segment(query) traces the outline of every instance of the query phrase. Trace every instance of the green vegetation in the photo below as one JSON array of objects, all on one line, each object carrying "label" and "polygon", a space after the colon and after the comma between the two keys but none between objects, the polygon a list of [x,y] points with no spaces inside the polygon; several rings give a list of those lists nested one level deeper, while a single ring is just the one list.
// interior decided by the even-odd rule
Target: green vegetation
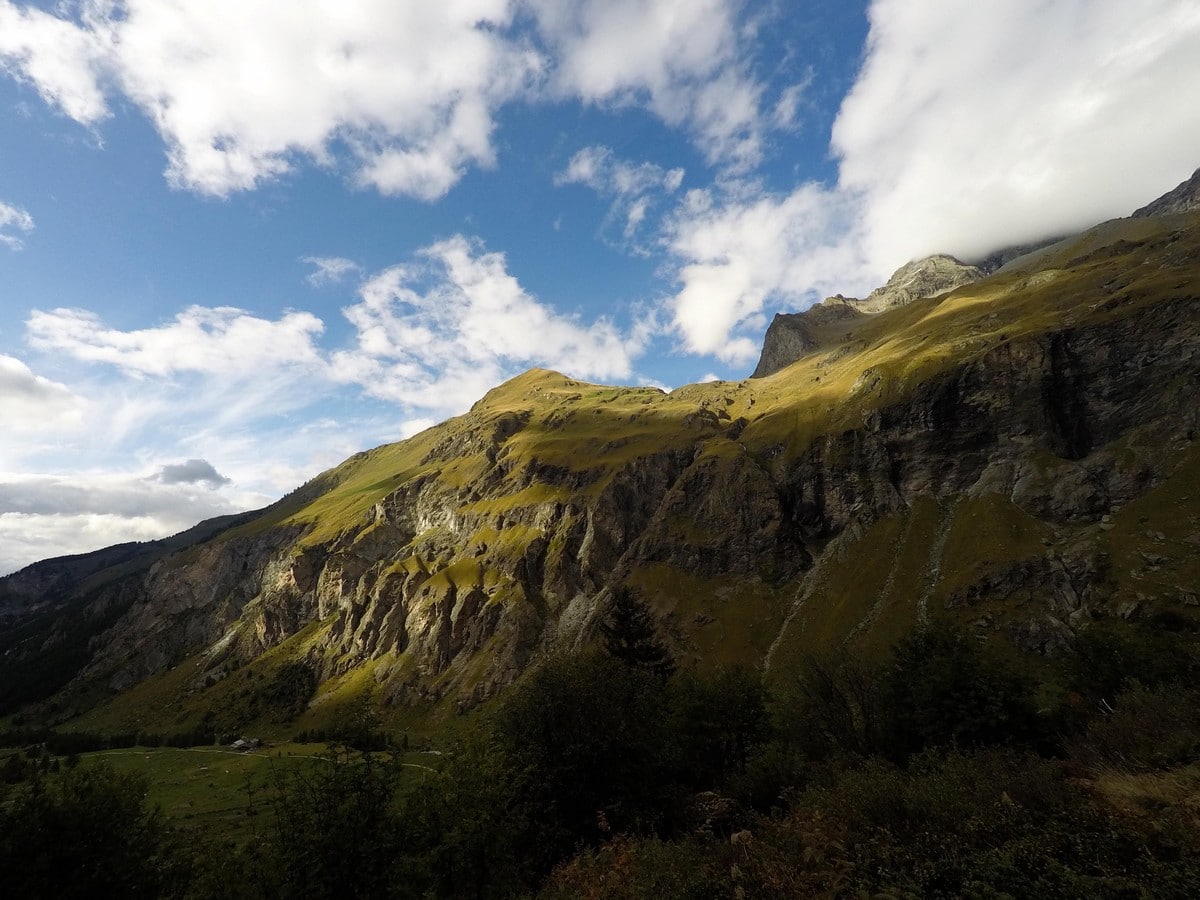
[{"label": "green vegetation", "polygon": [[665,644],[659,636],[653,620],[645,605],[627,588],[621,588],[616,592],[609,610],[600,627],[605,649],[613,657],[634,668],[665,679],[674,673],[676,665]]},{"label": "green vegetation", "polygon": [[[483,897],[1196,896],[1200,890],[1200,700],[1196,598],[1200,445],[1132,429],[1094,456],[1132,484],[1151,468],[1159,481],[1104,517],[1035,515],[1012,500],[1006,473],[993,471],[998,492],[874,504],[889,486],[852,480],[841,499],[874,511],[839,531],[805,523],[808,486],[788,482],[797,460],[845,461],[869,450],[864,424],[917,392],[951,385],[967,364],[1025,338],[1119,319],[1200,291],[1193,258],[1200,232],[1142,223],[1099,229],[1034,271],[1017,271],[876,316],[823,325],[815,352],[768,379],[660,390],[596,387],[537,369],[492,391],[468,413],[403,442],[359,454],[265,511],[163,565],[180,569],[227,544],[270,535],[285,555],[275,581],[285,604],[312,590],[327,554],[344,563],[342,591],[298,611],[255,596],[222,650],[196,655],[114,697],[97,680],[77,683],[30,714],[59,728],[12,726],[0,764],[0,894],[7,896]],[[90,659],[88,643],[126,609],[115,602],[87,620],[83,601],[23,621],[0,639],[0,710],[48,698]],[[419,657],[413,634],[377,650],[353,627],[372,602],[390,603],[409,579],[420,587],[401,605],[436,630],[469,603],[489,613],[527,603],[528,620],[481,633],[471,653]],[[599,648],[543,659],[555,618],[574,596],[614,587]],[[676,500],[723,484],[705,503],[752,506],[742,537],[764,537],[724,572],[701,574],[730,537],[690,501],[638,509],[645,486]],[[1006,635],[1033,610],[1054,610],[1053,627],[1076,635],[1048,658],[1019,657]],[[1073,465],[1032,442],[1010,474],[1051,484]],[[497,700],[460,716],[457,705],[519,672],[531,657],[537,662]],[[244,734],[298,742],[243,756],[218,746]],[[441,753],[409,753],[408,738],[434,735]],[[589,552],[602,562],[571,584]],[[1130,620],[1090,621],[1105,606]],[[413,695],[429,698],[424,708],[398,708]],[[115,578],[117,566],[95,573],[96,586]],[[770,659],[767,673],[740,667]]]},{"label": "green vegetation", "polygon": [[[590,652],[547,660],[441,755],[336,748],[318,760],[299,756],[299,747],[276,748],[275,755],[138,749],[119,755],[52,758],[34,746],[5,760],[0,890],[10,896],[77,896],[114,886],[134,896],[361,897],[668,897],[921,896],[1191,897],[1200,887],[1200,692],[1194,686],[1200,663],[1194,622],[1168,614],[1140,624],[1096,625],[1054,672],[1058,704],[1040,707],[1033,699],[1047,693],[1007,659],[943,623],[911,635],[878,661],[845,651],[807,659],[774,677],[769,692],[755,673],[735,668],[708,674],[688,670],[666,678],[643,665],[639,654]],[[179,759],[193,752],[192,775],[237,767],[245,782],[232,809],[183,812],[212,774],[182,780]],[[160,787],[132,781],[138,768]],[[364,735],[376,726],[363,706]]]}]

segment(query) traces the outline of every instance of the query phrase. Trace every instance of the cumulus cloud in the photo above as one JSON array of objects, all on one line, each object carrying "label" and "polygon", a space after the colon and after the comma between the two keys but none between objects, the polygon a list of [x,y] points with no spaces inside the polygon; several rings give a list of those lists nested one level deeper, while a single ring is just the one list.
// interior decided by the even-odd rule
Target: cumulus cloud
[{"label": "cumulus cloud", "polygon": [[779,96],[754,72],[754,23],[741,20],[743,0],[457,0],[447,3],[297,0],[287,5],[261,0],[84,0],[56,5],[53,13],[28,5],[0,0],[0,68],[35,87],[45,101],[84,125],[94,126],[108,116],[114,99],[129,100],[149,118],[167,145],[167,176],[176,186],[218,196],[251,189],[306,164],[348,168],[355,183],[431,201],[446,193],[469,167],[494,164],[493,134],[499,109],[516,100],[576,99],[607,107],[642,106],[671,126],[686,129],[712,164],[745,168],[761,160],[766,131],[791,125],[797,93],[786,85]]},{"label": "cumulus cloud", "polygon": [[[1134,210],[1186,178],[1200,162],[1200,110],[1189,87],[1200,82],[1200,7],[1190,0],[1154,0],[1135,6],[1115,0],[986,0],[966,7],[951,0],[874,0],[869,9],[871,27],[863,68],[837,116],[831,139],[840,174],[834,186],[804,184],[782,195],[763,192],[747,181],[688,195],[664,226],[663,236],[679,286],[668,304],[685,349],[740,364],[753,360],[768,311],[804,308],[830,293],[860,293],[880,284],[903,263],[938,251],[975,259],[999,248],[1070,232]],[[799,85],[776,105],[777,125],[792,118],[803,95]]]},{"label": "cumulus cloud", "polygon": [[14,250],[21,250],[24,246],[23,240],[10,232],[14,230],[24,233],[28,233],[34,229],[34,222],[28,211],[0,202],[0,243]]},{"label": "cumulus cloud", "polygon": [[878,269],[893,269],[910,259],[940,251],[975,258],[1001,246],[1072,231],[1133,210],[1186,178],[1200,162],[1200,108],[1192,90],[1200,81],[1200,6],[1192,0],[1147,0],[1136,4],[1115,0],[985,0],[967,5],[951,0],[875,0],[870,7],[870,34],[863,70],[841,109],[833,133],[842,190],[863,195],[866,252]]},{"label": "cumulus cloud", "polygon": [[627,378],[644,339],[638,332],[622,333],[611,321],[602,318],[585,324],[576,317],[559,313],[527,293],[507,269],[504,254],[484,251],[480,244],[460,235],[424,248],[412,263],[390,267],[367,280],[360,289],[360,301],[343,311],[357,331],[357,347],[333,354],[333,369],[339,380],[360,385],[367,393],[414,408],[438,411],[462,411],[494,384],[530,365],[547,365],[580,377]]},{"label": "cumulus cloud", "polygon": [[552,82],[558,93],[598,104],[643,105],[668,124],[689,129],[710,162],[738,166],[754,165],[761,157],[765,117],[760,113],[765,87],[753,76],[738,18],[740,3],[735,0],[580,0],[571,4],[555,0],[527,0],[537,18],[541,34],[552,49]]},{"label": "cumulus cloud", "polygon": [[683,168],[666,169],[650,162],[635,163],[616,157],[610,148],[602,146],[589,146],[577,151],[568,163],[566,168],[555,176],[555,185],[580,184],[590,188],[602,196],[611,197],[612,203],[605,223],[622,220],[622,234],[625,241],[631,241],[646,218],[648,211],[660,195],[674,193],[681,186],[684,175]]},{"label": "cumulus cloud", "polygon": [[195,492],[187,485],[172,485],[150,482],[138,475],[122,474],[97,475],[85,473],[68,475],[0,475],[0,574],[11,572],[47,556],[47,547],[54,556],[85,552],[124,541],[157,539],[184,530],[201,520],[238,511],[240,507],[225,496],[212,491]]},{"label": "cumulus cloud", "polygon": [[[119,454],[122,447],[151,445],[163,456],[169,447],[224,446],[222,457],[252,458],[257,452],[248,436],[270,434],[273,451],[296,455],[294,415],[313,416],[324,402],[336,402],[339,419],[321,434],[325,445],[341,428],[346,438],[336,446],[347,455],[361,448],[352,442],[393,440],[467,408],[491,387],[529,366],[546,365],[589,379],[623,379],[632,376],[634,362],[659,328],[652,309],[624,330],[604,316],[589,321],[558,311],[529,294],[507,269],[505,257],[462,235],[423,248],[406,261],[373,274],[358,287],[358,300],[343,311],[354,332],[350,342],[328,347],[323,320],[306,311],[291,311],[269,320],[235,308],[192,306],[157,327],[128,330],[113,328],[92,311],[78,309],[34,310],[26,320],[26,343],[47,360],[88,373],[92,395],[81,401],[64,385],[36,375],[21,361],[0,356],[0,387],[10,386],[0,405],[45,431],[47,409],[60,408],[92,455]],[[394,418],[374,423],[370,437],[350,427],[353,403],[365,397],[396,403]],[[175,483],[191,477],[219,484],[222,477],[199,459],[158,469],[158,480]],[[0,466],[29,456],[16,447],[0,453]]]},{"label": "cumulus cloud", "polygon": [[290,367],[318,369],[324,364],[313,340],[325,329],[320,319],[308,312],[288,312],[275,321],[255,317],[237,308],[193,306],[178,314],[173,322],[158,327],[128,331],[109,328],[94,312],[78,309],[34,310],[27,321],[28,342],[36,349],[49,352],[63,352],[81,361],[110,364],[133,376],[165,376],[185,372],[201,372],[229,377],[260,377],[272,370]]},{"label": "cumulus cloud", "polygon": [[669,301],[674,326],[688,352],[713,355],[730,364],[746,364],[757,354],[766,322],[764,312],[784,308],[804,308],[828,294],[866,288],[874,276],[860,254],[856,226],[857,206],[842,193],[810,182],[783,196],[751,191],[718,194],[701,190],[691,191],[665,227],[665,243],[677,265],[678,290]]},{"label": "cumulus cloud", "polygon": [[314,270],[305,278],[311,286],[318,287],[339,283],[347,276],[361,270],[359,264],[349,259],[338,257],[325,257],[305,256],[300,260],[312,266]]},{"label": "cumulus cloud", "polygon": [[305,0],[282,5],[264,0],[129,0],[85,3],[76,18],[58,17],[0,0],[0,65],[33,83],[46,99],[83,124],[92,124],[107,115],[106,88],[127,96],[150,118],[168,146],[168,178],[180,187],[220,196],[251,188],[291,170],[300,158],[331,166],[339,149],[348,148],[356,180],[382,191],[430,200],[445,194],[469,164],[491,164],[494,108],[523,90],[542,65],[537,55],[503,35],[515,7],[511,0],[466,0],[433,4],[363,0],[347,5]]},{"label": "cumulus cloud", "polygon": [[155,478],[163,484],[206,484],[214,487],[230,483],[231,479],[220,474],[207,460],[199,459],[190,459],[182,463],[164,465]]},{"label": "cumulus cloud", "polygon": [[16,5],[8,0],[0,0],[0,69],[32,84],[46,102],[58,107],[70,117],[85,125],[96,123],[108,115],[101,81],[109,48],[102,33],[89,27],[82,27],[37,8]]},{"label": "cumulus cloud", "polygon": [[65,385],[36,374],[22,361],[0,353],[0,427],[9,432],[18,432],[35,430],[46,431],[79,424],[86,402]]},{"label": "cumulus cloud", "polygon": [[0,512],[0,577],[51,556],[64,556],[89,552],[126,541],[158,539],[188,527],[164,528],[159,521],[151,517],[129,518],[111,514],[82,514],[53,516]]}]

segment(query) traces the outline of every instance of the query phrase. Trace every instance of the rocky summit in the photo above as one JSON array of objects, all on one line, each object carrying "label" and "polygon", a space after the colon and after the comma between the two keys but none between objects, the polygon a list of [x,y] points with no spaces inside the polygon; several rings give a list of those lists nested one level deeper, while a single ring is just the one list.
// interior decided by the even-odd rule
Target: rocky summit
[{"label": "rocky summit", "polygon": [[836,295],[802,313],[777,314],[767,331],[760,359],[751,377],[764,377],[778,371],[825,344],[838,341],[849,331],[854,320],[908,304],[914,300],[934,297],[983,278],[984,271],[945,255],[937,255],[907,264],[897,270],[885,285],[873,291],[864,300]]},{"label": "rocky summit", "polygon": [[516,681],[539,658],[589,642],[616,589],[625,587],[647,602],[680,664],[704,668],[736,661],[767,671],[813,650],[853,647],[870,657],[923,623],[950,619],[979,638],[1032,654],[1056,654],[1097,618],[1134,617],[1200,604],[1200,215],[1168,203],[1163,213],[1116,220],[1011,261],[991,275],[942,255],[911,264],[863,301],[836,296],[805,313],[775,318],[754,378],[662,390],[591,385],[536,369],[490,391],[469,412],[401,442],[360,453],[262,511],[206,526],[173,541],[37,564],[0,581],[0,682],[8,709],[32,705],[52,717],[108,726],[218,719],[234,729],[266,714],[281,673],[303,672],[318,687],[297,721],[350,697],[438,714],[472,707]]}]

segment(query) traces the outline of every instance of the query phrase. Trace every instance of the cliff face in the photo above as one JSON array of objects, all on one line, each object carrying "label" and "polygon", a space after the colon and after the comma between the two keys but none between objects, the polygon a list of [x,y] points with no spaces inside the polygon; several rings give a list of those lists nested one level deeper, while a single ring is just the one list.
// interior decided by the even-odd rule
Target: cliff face
[{"label": "cliff face", "polygon": [[1163,196],[1133,213],[1133,217],[1140,218],[1180,214],[1200,210],[1200,168],[1191,177]]},{"label": "cliff face", "polygon": [[812,352],[841,338],[856,319],[906,305],[914,300],[935,297],[983,278],[983,270],[944,255],[936,255],[901,266],[886,283],[863,299],[834,296],[801,313],[777,314],[768,329],[760,359],[751,377],[758,378],[773,374]]},{"label": "cliff face", "polygon": [[78,597],[77,603],[123,611],[92,638],[76,687],[102,683],[122,691],[188,660],[178,708],[200,714],[214,685],[231,674],[282,657],[302,661],[327,685],[360,673],[379,699],[401,705],[433,700],[468,707],[510,684],[539,655],[587,640],[612,588],[628,584],[651,603],[684,663],[738,661],[770,668],[809,650],[850,644],[872,653],[921,622],[942,616],[1030,651],[1053,653],[1093,618],[1195,604],[1200,571],[1200,217],[1182,217],[1106,227],[1059,248],[1038,266],[996,275],[947,292],[865,312],[848,301],[830,302],[820,335],[795,363],[768,377],[661,391],[594,386],[536,369],[492,391],[468,413],[403,442],[358,455],[262,514]]}]

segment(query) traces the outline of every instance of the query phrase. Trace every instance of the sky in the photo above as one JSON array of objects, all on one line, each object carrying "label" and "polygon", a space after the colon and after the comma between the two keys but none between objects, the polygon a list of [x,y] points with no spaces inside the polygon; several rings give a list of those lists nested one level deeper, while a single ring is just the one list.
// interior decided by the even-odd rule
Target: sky
[{"label": "sky", "polygon": [[1200,0],[311,0],[79,0],[49,3],[0,1],[0,575],[44,558],[172,534],[210,516],[260,507],[357,451],[402,438],[467,409],[491,387],[535,365],[596,382],[661,386],[747,377],[773,314],[803,309],[833,293],[862,296],[907,261],[940,251],[968,259],[1126,214],[1185,180],[1200,162]]}]

